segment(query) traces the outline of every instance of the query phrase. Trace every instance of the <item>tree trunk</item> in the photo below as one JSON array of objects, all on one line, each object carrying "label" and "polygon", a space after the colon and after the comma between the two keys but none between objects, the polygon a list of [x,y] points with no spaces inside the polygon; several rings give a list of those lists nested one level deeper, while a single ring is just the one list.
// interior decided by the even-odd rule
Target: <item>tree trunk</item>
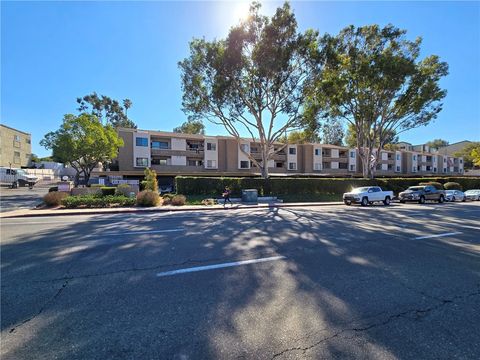
[{"label": "tree trunk", "polygon": [[263,179],[268,179],[269,175],[268,164],[268,157],[269,149],[262,149],[262,160],[261,175]]}]

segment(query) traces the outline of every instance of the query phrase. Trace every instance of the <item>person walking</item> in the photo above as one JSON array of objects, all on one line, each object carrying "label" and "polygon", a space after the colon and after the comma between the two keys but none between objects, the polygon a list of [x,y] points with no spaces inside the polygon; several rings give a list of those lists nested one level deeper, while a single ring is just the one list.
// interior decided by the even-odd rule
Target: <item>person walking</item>
[{"label": "person walking", "polygon": [[226,186],[223,191],[222,195],[224,199],[224,205],[223,203],[224,209],[228,200],[229,204],[230,202],[230,206],[232,206],[233,205],[231,200],[230,199],[230,194],[231,192],[228,186]]}]

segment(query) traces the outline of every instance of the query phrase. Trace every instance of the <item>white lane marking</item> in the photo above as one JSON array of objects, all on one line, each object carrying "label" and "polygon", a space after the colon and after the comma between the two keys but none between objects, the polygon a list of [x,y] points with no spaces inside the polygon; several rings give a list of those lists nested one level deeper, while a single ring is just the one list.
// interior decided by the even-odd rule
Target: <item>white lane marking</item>
[{"label": "white lane marking", "polygon": [[195,267],[175,270],[164,272],[157,273],[156,276],[161,277],[169,276],[186,273],[202,271],[223,268],[232,267],[251,264],[258,263],[273,261],[285,259],[285,256],[277,256],[273,257],[264,258],[239,261],[226,263],[211,265]]},{"label": "white lane marking", "polygon": [[439,237],[455,235],[460,234],[462,234],[462,232],[453,232],[449,233],[444,233],[440,234],[432,235],[417,237],[414,239],[417,240],[431,238],[435,238]]},{"label": "white lane marking", "polygon": [[94,237],[103,236],[115,236],[134,235],[154,233],[174,232],[183,231],[186,229],[182,228],[178,228],[176,229],[170,229],[156,230],[136,231],[125,232],[121,233],[115,232],[108,232],[96,234],[88,235],[91,236],[96,236]]}]

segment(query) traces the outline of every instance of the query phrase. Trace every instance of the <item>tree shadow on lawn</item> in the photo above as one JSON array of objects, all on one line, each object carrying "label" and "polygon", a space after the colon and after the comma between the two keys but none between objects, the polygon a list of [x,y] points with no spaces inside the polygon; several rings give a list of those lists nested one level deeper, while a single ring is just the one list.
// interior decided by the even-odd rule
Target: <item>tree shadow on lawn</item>
[{"label": "tree shadow on lawn", "polygon": [[[425,232],[425,221],[438,222],[438,231],[447,224],[478,224],[478,212],[461,219],[426,211],[421,219],[374,207],[338,211],[273,208],[261,211],[158,216],[112,216],[108,221],[61,224],[34,234],[26,233],[2,245],[2,350],[4,358],[73,358],[124,359],[152,358],[165,359],[270,358],[281,355],[302,358],[355,357],[359,350],[366,358],[378,356],[424,358],[465,356],[471,348],[458,349],[439,339],[446,334],[443,328],[429,329],[429,335],[417,342],[415,329],[429,323],[429,312],[479,291],[480,275],[480,255],[470,242],[457,240],[455,244],[443,239],[412,240]],[[278,255],[286,256],[285,260],[157,278],[157,272]],[[394,321],[401,327],[385,329]],[[420,325],[419,314],[426,314]],[[182,229],[170,232],[154,231]]]}]

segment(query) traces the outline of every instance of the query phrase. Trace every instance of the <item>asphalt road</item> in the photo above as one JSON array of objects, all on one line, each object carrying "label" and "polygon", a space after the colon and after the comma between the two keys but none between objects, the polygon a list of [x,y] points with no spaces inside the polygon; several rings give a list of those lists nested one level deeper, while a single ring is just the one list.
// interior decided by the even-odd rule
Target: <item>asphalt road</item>
[{"label": "asphalt road", "polygon": [[16,189],[12,189],[5,187],[0,187],[0,211],[4,212],[22,209],[29,209],[34,207],[38,204],[42,202],[42,199],[45,194],[48,193],[48,188],[44,187],[34,187],[32,190],[27,187],[20,187]]},{"label": "asphalt road", "polygon": [[365,208],[344,206],[208,212],[14,219],[2,220],[1,279],[1,313],[2,359],[368,359],[479,359],[480,353],[480,203],[374,206]]}]

